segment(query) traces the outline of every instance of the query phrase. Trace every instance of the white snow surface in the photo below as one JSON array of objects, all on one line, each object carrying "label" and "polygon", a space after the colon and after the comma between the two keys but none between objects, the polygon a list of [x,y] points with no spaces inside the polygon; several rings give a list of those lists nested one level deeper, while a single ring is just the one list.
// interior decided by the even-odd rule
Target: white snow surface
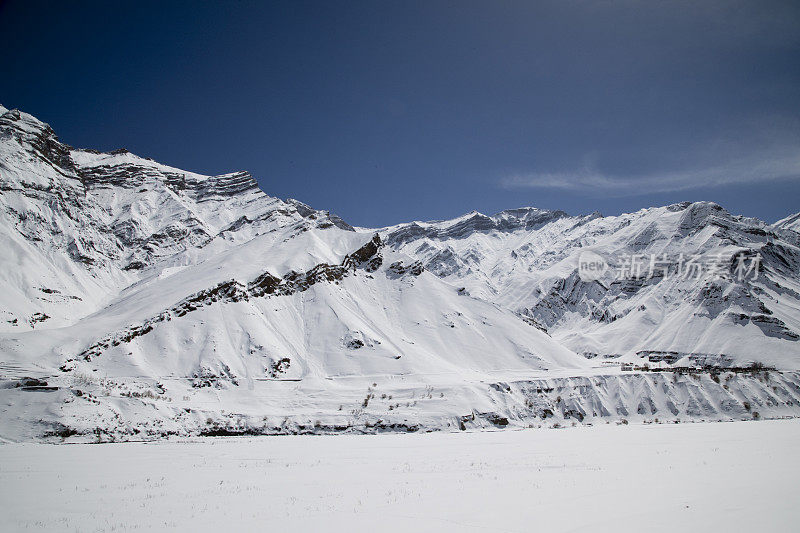
[{"label": "white snow surface", "polygon": [[578,427],[561,430],[533,430],[448,434],[234,438],[173,442],[59,446],[24,444],[0,446],[0,499],[4,505],[0,526],[3,531],[247,531],[438,532],[442,531],[523,532],[755,531],[792,532],[800,521],[798,478],[800,463],[795,444],[800,438],[800,421],[789,420],[748,423]]},{"label": "white snow surface", "polygon": [[[3,108],[0,114],[0,244],[6,252],[0,261],[0,436],[8,440],[110,440],[202,435],[296,433],[367,433],[549,426],[606,421],[727,420],[796,416],[800,410],[800,235],[790,228],[733,215],[710,201],[653,208],[616,217],[578,216],[532,208],[513,209],[489,216],[473,212],[449,221],[416,222],[380,229],[354,228],[332,213],[266,195],[246,171],[209,177],[163,165],[121,150],[106,154],[60,144],[50,126],[25,113]],[[628,253],[720,257],[730,266],[741,254],[763,257],[757,279],[738,280],[728,268],[713,277],[584,282],[577,275],[577,258],[585,248],[601,253],[611,262]]]}]

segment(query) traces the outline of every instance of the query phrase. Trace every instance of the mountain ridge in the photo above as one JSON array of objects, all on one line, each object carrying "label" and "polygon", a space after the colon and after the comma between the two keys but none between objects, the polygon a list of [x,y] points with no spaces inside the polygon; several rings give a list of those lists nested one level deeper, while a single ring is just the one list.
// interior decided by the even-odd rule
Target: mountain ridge
[{"label": "mountain ridge", "polygon": [[[0,393],[9,403],[0,409],[0,437],[15,440],[74,438],[130,439],[168,435],[445,430],[619,420],[751,418],[754,404],[763,417],[796,416],[800,407],[800,235],[790,228],[792,217],[773,225],[730,213],[714,202],[679,203],[616,216],[581,215],[524,206],[487,215],[474,211],[449,220],[404,223],[382,228],[355,228],[337,216],[292,199],[282,200],[266,195],[247,171],[211,176],[182,171],[121,150],[105,153],[62,145],[50,127],[25,113],[0,107],[0,240],[8,253],[0,270]],[[582,279],[580,257],[589,249],[608,264],[602,277]],[[658,257],[663,273],[647,271],[649,260]]]}]

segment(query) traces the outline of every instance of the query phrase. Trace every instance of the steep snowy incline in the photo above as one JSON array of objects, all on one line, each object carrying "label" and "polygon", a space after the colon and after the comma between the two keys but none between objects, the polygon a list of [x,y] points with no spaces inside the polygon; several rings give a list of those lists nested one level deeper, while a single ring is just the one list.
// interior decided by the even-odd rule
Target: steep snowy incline
[{"label": "steep snowy incline", "polygon": [[0,329],[5,330],[21,330],[67,323],[69,316],[81,316],[95,308],[117,287],[125,286],[133,277],[112,266],[121,251],[112,232],[108,231],[108,217],[102,208],[90,199],[69,155],[69,149],[58,142],[49,126],[24,113],[12,109],[0,115],[0,243],[4,250],[0,272]]},{"label": "steep snowy incline", "polygon": [[796,232],[800,232],[800,213],[796,213],[774,223],[773,226],[780,228],[792,230]]}]

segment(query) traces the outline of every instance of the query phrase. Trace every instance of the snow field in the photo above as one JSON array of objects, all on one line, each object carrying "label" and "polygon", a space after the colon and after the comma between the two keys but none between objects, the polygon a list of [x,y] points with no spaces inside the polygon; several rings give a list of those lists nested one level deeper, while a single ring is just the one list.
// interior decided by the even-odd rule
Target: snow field
[{"label": "snow field", "polygon": [[13,444],[0,446],[0,497],[5,511],[0,515],[1,531],[237,531],[592,531],[795,531],[800,517],[798,479],[800,463],[794,444],[800,437],[800,420],[624,426],[606,425],[565,429],[366,436],[322,436],[235,438],[96,445]]}]

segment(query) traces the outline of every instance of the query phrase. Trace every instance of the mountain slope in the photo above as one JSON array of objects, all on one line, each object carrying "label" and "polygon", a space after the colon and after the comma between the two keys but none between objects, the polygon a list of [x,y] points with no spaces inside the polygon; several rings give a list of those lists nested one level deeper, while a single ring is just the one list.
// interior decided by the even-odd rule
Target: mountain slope
[{"label": "mountain slope", "polygon": [[800,232],[800,213],[796,213],[774,223],[773,226],[784,229],[788,229],[792,230],[796,232]]}]

